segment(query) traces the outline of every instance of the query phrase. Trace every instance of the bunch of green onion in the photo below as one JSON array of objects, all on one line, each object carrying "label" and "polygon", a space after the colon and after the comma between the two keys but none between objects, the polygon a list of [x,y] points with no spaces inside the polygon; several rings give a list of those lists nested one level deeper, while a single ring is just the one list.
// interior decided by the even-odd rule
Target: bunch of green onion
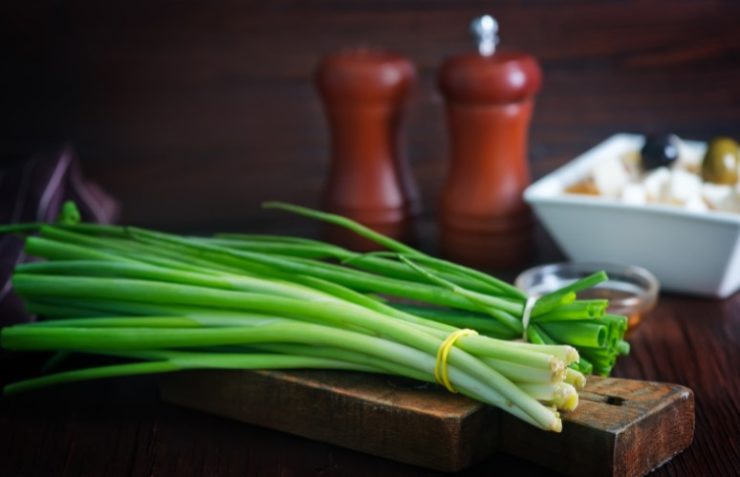
[{"label": "bunch of green onion", "polygon": [[0,232],[27,232],[25,253],[47,260],[17,265],[13,279],[14,290],[24,298],[29,312],[45,317],[45,321],[4,328],[1,343],[5,349],[88,353],[125,358],[125,363],[48,374],[5,386],[7,394],[59,383],[105,377],[209,368],[241,369],[320,368],[386,373],[434,383],[440,347],[450,335],[462,328],[474,328],[482,334],[457,339],[445,364],[454,390],[500,408],[544,430],[561,431],[560,410],[572,410],[578,403],[577,389],[585,384],[584,372],[609,373],[617,354],[629,350],[623,340],[625,318],[605,314],[605,300],[576,300],[576,293],[607,278],[601,272],[534,301],[526,330],[522,321],[528,299],[521,291],[489,275],[424,254],[340,216],[273,202],[267,207],[278,208],[349,228],[386,248],[389,252],[361,254],[318,241],[281,236],[222,235],[209,238],[185,237],[136,228],[78,223],[75,207],[67,204],[57,225],[29,224],[3,227]]}]

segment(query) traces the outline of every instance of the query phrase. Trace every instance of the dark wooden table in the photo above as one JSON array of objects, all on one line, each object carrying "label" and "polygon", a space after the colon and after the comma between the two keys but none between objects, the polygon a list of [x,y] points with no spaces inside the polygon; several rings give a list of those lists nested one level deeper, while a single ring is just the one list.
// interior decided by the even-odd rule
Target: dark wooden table
[{"label": "dark wooden table", "polygon": [[[433,472],[266,429],[248,425],[163,403],[158,398],[157,377],[136,377],[61,386],[0,401],[0,475],[238,475],[393,476],[438,475]],[[632,353],[619,361],[614,374],[621,377],[679,383],[694,389],[696,400],[696,436],[691,447],[657,470],[655,475],[740,475],[740,327],[740,297],[740,293],[724,301],[663,294],[657,306],[631,336]],[[497,455],[461,475],[549,475],[547,470],[520,459],[504,455]],[[33,371],[39,360],[7,355],[3,357],[4,378],[8,379]],[[546,238],[540,236],[540,248],[536,260],[554,259],[559,256]],[[424,237],[433,238],[431,227],[424,227]]]}]

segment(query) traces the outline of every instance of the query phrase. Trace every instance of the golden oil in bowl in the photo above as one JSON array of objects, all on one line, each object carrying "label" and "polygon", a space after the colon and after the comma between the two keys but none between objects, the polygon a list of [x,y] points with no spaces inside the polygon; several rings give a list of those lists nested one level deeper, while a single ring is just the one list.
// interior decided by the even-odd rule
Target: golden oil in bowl
[{"label": "golden oil in bowl", "polygon": [[568,262],[536,266],[523,272],[516,278],[515,285],[532,296],[539,296],[556,290],[599,271],[606,271],[609,280],[578,294],[578,299],[609,299],[608,312],[628,316],[628,334],[632,333],[658,301],[659,283],[653,274],[643,268],[632,265],[622,265],[610,263]]}]

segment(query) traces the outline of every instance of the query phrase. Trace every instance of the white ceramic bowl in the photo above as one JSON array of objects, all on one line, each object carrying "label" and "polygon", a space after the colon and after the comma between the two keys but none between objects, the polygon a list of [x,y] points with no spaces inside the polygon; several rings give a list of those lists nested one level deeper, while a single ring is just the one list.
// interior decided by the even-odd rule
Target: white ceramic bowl
[{"label": "white ceramic bowl", "polygon": [[[617,134],[528,187],[523,195],[558,244],[571,260],[582,262],[608,262],[639,265],[651,271],[660,280],[662,289],[673,291],[724,298],[740,289],[740,214],[725,212],[696,212],[668,205],[630,205],[605,197],[571,194],[564,193],[565,188],[585,178],[599,161],[641,149],[645,137],[639,135]],[[702,150],[706,145],[698,142],[686,142],[686,147]]]}]

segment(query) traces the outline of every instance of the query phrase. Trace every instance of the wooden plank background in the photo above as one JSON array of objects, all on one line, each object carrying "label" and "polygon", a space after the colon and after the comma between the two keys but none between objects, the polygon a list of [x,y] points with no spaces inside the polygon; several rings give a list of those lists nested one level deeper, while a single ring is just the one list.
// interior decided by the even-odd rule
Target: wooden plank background
[{"label": "wooden plank background", "polygon": [[69,140],[78,147],[87,173],[124,202],[124,221],[177,230],[241,229],[260,224],[257,205],[265,199],[283,199],[314,205],[322,183],[328,154],[328,131],[310,78],[320,56],[350,45],[381,45],[409,56],[419,66],[420,82],[410,102],[405,139],[427,213],[433,214],[446,167],[447,141],[441,99],[435,84],[436,69],[446,56],[472,48],[466,26],[473,16],[490,11],[500,20],[502,44],[534,53],[544,65],[545,83],[536,108],[531,135],[531,159],[535,178],[615,132],[673,131],[685,137],[703,139],[719,134],[740,135],[740,2],[673,0],[632,1],[454,0],[182,1],[95,2],[90,0],[25,2],[13,0],[0,7],[4,56],[0,150],[5,160],[22,157],[43,145]]}]

